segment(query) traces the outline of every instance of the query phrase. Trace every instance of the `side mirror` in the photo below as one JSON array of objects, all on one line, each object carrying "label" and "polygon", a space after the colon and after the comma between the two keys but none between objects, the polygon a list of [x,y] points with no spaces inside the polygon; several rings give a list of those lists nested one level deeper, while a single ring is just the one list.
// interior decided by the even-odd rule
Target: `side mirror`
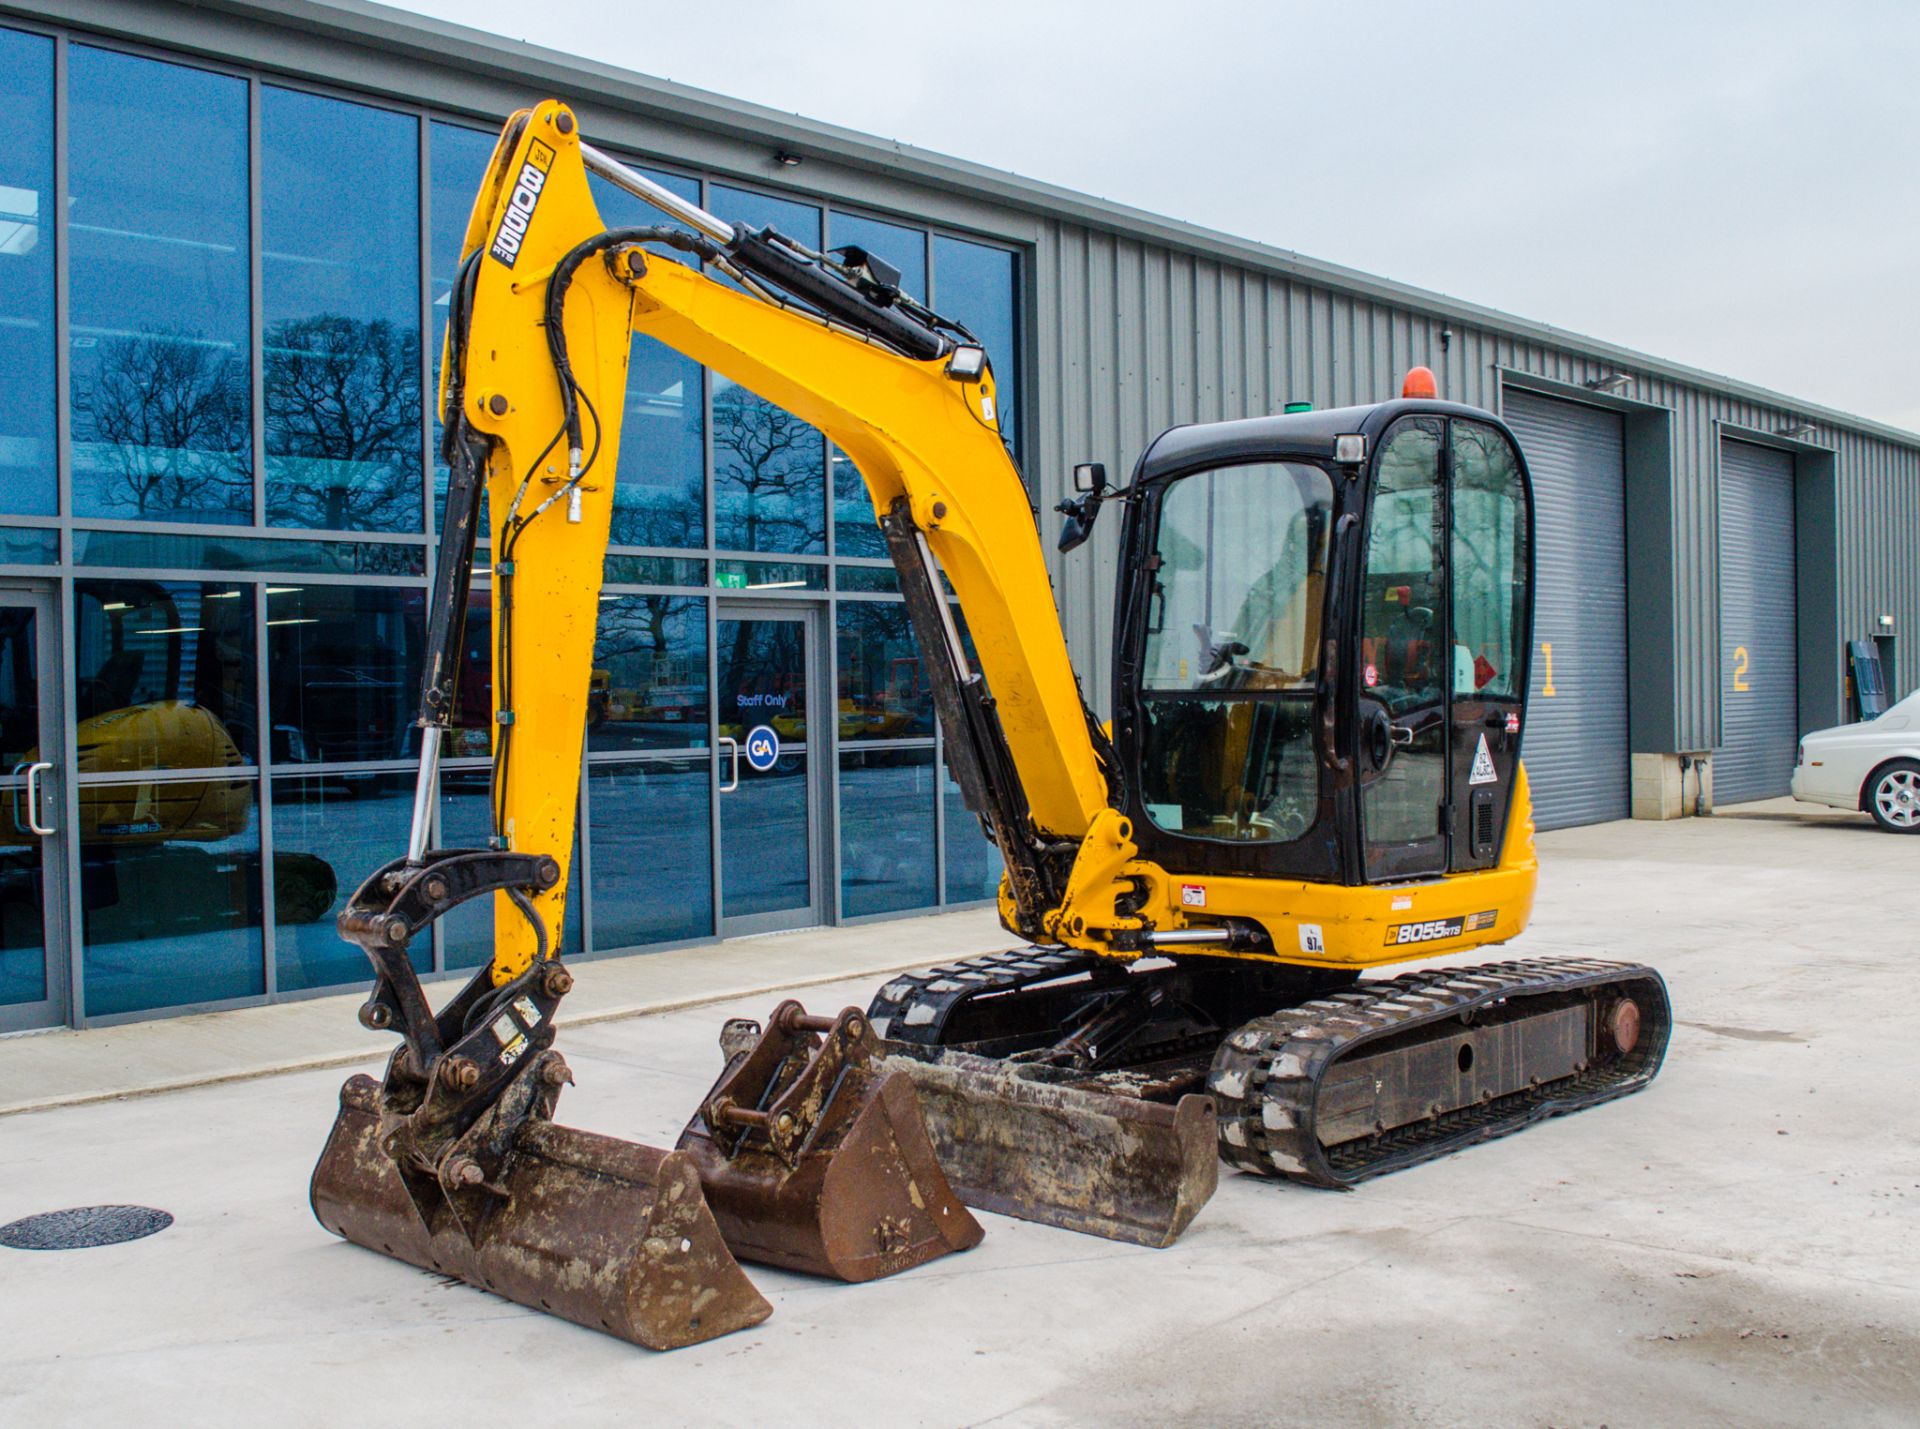
[{"label": "side mirror", "polygon": [[1066,553],[1078,548],[1090,537],[1097,507],[1083,514],[1077,510],[1077,503],[1063,502],[1059,508],[1066,511],[1066,518],[1056,544],[1059,552]]},{"label": "side mirror", "polygon": [[1104,464],[1095,462],[1078,464],[1072,470],[1073,486],[1079,497],[1058,503],[1055,510],[1067,518],[1057,542],[1057,549],[1063,553],[1073,550],[1085,542],[1091,534],[1107,486]]}]

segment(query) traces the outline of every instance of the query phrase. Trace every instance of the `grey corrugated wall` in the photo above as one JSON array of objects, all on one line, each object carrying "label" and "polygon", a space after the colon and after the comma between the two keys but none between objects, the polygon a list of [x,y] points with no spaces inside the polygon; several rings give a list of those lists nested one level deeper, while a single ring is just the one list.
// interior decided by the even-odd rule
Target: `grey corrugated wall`
[{"label": "grey corrugated wall", "polygon": [[[1804,411],[1639,371],[1630,362],[1525,338],[1109,232],[1057,221],[1042,223],[1035,249],[1033,351],[1028,385],[1035,421],[1027,461],[1047,533],[1073,461],[1100,460],[1123,477],[1150,437],[1168,425],[1269,412],[1296,398],[1329,407],[1395,396],[1405,367],[1424,362],[1437,371],[1443,397],[1498,409],[1504,373],[1522,373],[1574,388],[1622,370],[1636,377],[1627,399],[1673,410],[1673,591],[1677,749],[1711,749],[1719,740],[1717,451],[1720,430],[1776,434],[1804,419]],[[1911,688],[1920,666],[1920,448],[1821,420],[1800,448],[1832,448],[1837,466],[1840,528],[1837,553],[1839,627],[1828,641],[1837,671],[1840,640],[1873,634],[1880,614],[1894,615],[1901,637],[1901,688]],[[1055,583],[1076,658],[1097,707],[1106,710],[1118,521],[1113,521],[1087,548],[1055,562]]]}]

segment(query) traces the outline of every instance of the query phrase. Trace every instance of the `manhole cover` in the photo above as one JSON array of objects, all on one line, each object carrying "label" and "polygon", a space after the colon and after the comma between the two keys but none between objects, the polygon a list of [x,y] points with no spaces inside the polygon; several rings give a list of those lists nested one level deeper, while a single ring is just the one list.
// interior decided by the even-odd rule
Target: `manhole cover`
[{"label": "manhole cover", "polygon": [[132,1205],[107,1205],[59,1210],[26,1217],[0,1227],[0,1246],[23,1250],[58,1250],[105,1246],[139,1239],[159,1232],[172,1224],[174,1217],[165,1211]]}]

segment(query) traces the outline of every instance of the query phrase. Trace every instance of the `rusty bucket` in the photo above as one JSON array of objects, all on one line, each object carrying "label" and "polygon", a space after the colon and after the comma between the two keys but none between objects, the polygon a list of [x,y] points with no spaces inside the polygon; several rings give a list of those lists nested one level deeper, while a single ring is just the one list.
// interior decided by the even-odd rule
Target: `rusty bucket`
[{"label": "rusty bucket", "polygon": [[734,1019],[721,1034],[727,1067],[678,1141],[696,1168],[726,1246],[742,1259],[855,1282],[887,1276],[979,1243],[984,1231],[949,1185],[929,1137],[912,1081],[880,1062],[877,1043],[864,1013],[850,1007],[833,1019],[809,1017],[798,1002],[784,1001],[763,1030],[752,1020]]},{"label": "rusty bucket", "polygon": [[529,1084],[549,1088],[530,1105],[491,1115],[432,1169],[404,1168],[389,1152],[394,1127],[382,1128],[382,1086],[360,1075],[343,1085],[338,1116],[312,1179],[311,1202],[321,1225],[351,1242],[652,1349],[679,1348],[761,1323],[772,1311],[731,1254],[707,1205],[692,1157],[553,1124],[547,1116],[566,1067],[549,1051],[550,1065],[534,1068]]},{"label": "rusty bucket", "polygon": [[1072,1073],[1042,1065],[1003,1061],[946,1049],[926,1057],[889,1052],[882,1064],[913,1080],[931,1137],[950,1182],[969,1206],[1097,1236],[1157,1248],[1172,1245],[1217,1188],[1216,1112],[1210,1096],[1192,1093],[1167,1103],[1071,1084]]}]

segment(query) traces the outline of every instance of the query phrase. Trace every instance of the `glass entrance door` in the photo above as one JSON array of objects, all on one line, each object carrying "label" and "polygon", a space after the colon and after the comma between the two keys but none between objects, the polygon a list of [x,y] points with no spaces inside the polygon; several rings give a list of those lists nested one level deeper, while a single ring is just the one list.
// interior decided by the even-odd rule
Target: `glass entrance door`
[{"label": "glass entrance door", "polygon": [[822,922],[820,860],[822,813],[815,771],[825,765],[824,725],[816,714],[811,745],[809,713],[818,711],[815,618],[809,610],[776,607],[728,606],[718,618],[716,630],[716,738],[722,934],[730,936],[813,925]]},{"label": "glass entrance door", "polygon": [[65,877],[59,829],[62,819],[58,726],[59,686],[55,673],[52,597],[40,591],[0,589],[0,1033],[62,1024],[66,1017],[64,936]]}]

